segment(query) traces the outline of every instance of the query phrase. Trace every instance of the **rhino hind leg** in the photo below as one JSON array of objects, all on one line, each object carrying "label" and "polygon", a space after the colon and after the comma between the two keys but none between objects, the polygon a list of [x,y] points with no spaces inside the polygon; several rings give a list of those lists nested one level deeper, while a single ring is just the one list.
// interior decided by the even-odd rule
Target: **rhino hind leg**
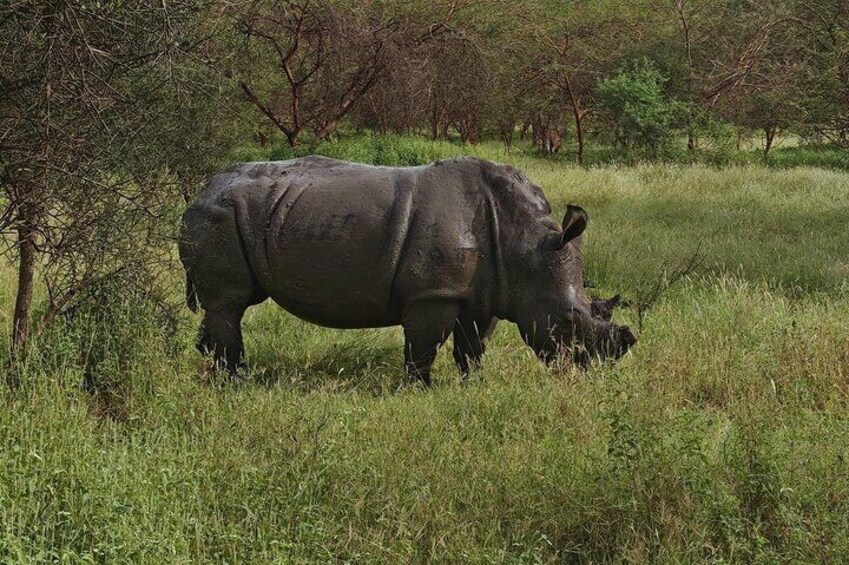
[{"label": "rhino hind leg", "polygon": [[243,364],[244,351],[241,324],[244,313],[249,306],[262,302],[267,296],[250,285],[230,286],[223,284],[221,288],[207,289],[206,293],[201,292],[201,302],[204,306],[204,315],[198,334],[197,349],[203,354],[212,354],[215,369],[225,369],[233,375]]},{"label": "rhino hind leg", "polygon": [[412,382],[419,380],[427,386],[431,385],[430,371],[438,350],[444,343],[450,334],[459,315],[459,307],[455,302],[441,301],[421,301],[405,307],[402,316],[405,338],[405,369],[408,380]]},{"label": "rhino hind leg", "polygon": [[466,379],[471,371],[480,367],[482,357],[486,350],[485,342],[491,335],[497,322],[496,318],[484,321],[479,321],[465,318],[461,315],[457,320],[454,326],[453,335],[454,346],[453,355],[456,364],[463,378]]},{"label": "rhino hind leg", "polygon": [[263,301],[268,296],[259,289],[245,255],[244,247],[232,207],[208,205],[191,208],[184,219],[184,239],[181,245],[181,258],[187,270],[187,277],[198,302],[205,312],[198,334],[197,349],[204,354],[212,354],[216,368],[225,369],[234,374],[242,363],[243,349],[241,323],[244,312],[249,306]]}]

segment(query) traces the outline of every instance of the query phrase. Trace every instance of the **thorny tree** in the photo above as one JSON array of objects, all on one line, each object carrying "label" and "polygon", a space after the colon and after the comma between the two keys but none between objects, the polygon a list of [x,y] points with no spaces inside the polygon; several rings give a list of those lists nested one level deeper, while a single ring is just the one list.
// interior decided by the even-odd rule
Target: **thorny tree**
[{"label": "thorny tree", "polygon": [[698,145],[696,129],[701,115],[714,110],[722,100],[741,89],[753,89],[758,86],[763,74],[762,70],[770,59],[776,38],[787,26],[790,17],[785,7],[746,0],[742,1],[714,0],[695,2],[691,0],[671,0],[680,33],[679,46],[684,72],[678,83],[679,95],[691,105],[686,125],[688,136],[688,149],[694,151]]},{"label": "thorny tree", "polygon": [[401,54],[424,44],[450,30],[448,23],[461,7],[470,2],[453,1],[442,7],[438,1],[432,9],[442,14],[430,22],[424,24],[418,12],[406,13],[400,9],[385,13],[381,3],[346,4],[319,0],[259,0],[245,5],[236,4],[228,10],[234,20],[237,33],[243,40],[235,71],[245,98],[263,114],[285,137],[291,147],[297,147],[305,130],[311,132],[316,140],[322,140],[333,134],[340,123],[386,73],[388,65],[401,59]]},{"label": "thorny tree", "polygon": [[793,16],[795,36],[791,37],[792,44],[797,46],[798,52],[793,59],[808,62],[802,68],[802,84],[806,87],[797,97],[796,103],[804,109],[804,123],[811,132],[843,148],[849,148],[849,3],[845,0],[810,0],[801,3]]},{"label": "thorny tree", "polygon": [[59,3],[42,0],[6,2],[0,10],[0,186],[0,227],[7,256],[18,261],[18,285],[11,340],[12,360],[21,359],[31,332],[31,306],[36,273],[41,271],[49,294],[45,322],[57,316],[75,297],[97,281],[121,271],[129,261],[168,251],[163,243],[172,224],[162,218],[174,204],[175,184],[167,171],[168,155],[185,151],[176,142],[192,132],[189,124],[177,124],[170,114],[185,91],[177,79],[181,72],[180,64],[202,39],[199,16],[202,2],[139,2]]}]

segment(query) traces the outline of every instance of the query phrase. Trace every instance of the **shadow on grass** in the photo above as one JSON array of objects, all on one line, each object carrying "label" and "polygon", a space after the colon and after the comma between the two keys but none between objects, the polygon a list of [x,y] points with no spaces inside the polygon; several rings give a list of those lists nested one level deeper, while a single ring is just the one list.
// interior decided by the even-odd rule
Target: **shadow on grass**
[{"label": "shadow on grass", "polygon": [[351,332],[337,341],[319,345],[312,344],[301,349],[296,342],[286,351],[263,349],[250,359],[246,382],[268,387],[280,385],[290,387],[304,393],[321,389],[367,393],[379,395],[396,390],[403,382],[403,367],[401,359],[401,348],[396,344],[385,342],[376,332]]}]

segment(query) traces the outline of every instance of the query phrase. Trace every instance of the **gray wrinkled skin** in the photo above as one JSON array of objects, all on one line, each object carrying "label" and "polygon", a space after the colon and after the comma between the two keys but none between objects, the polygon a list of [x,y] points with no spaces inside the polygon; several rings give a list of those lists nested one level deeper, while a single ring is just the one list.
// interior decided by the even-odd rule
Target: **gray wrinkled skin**
[{"label": "gray wrinkled skin", "polygon": [[190,307],[198,299],[205,312],[197,347],[213,353],[217,363],[234,372],[242,357],[241,319],[246,308],[270,298],[301,319],[333,328],[367,328],[402,325],[405,333],[405,364],[408,375],[430,383],[430,368],[440,345],[453,333],[455,362],[464,375],[481,360],[485,342],[498,318],[516,323],[526,343],[546,362],[563,348],[578,362],[585,363],[593,357],[620,357],[635,341],[629,329],[592,315],[592,305],[583,288],[580,236],[586,225],[586,213],[570,205],[562,228],[550,217],[551,209],[541,190],[514,168],[472,158],[455,159],[418,167],[397,168],[366,166],[320,157],[284,161],[240,164],[215,176],[184,214],[179,254],[186,269]]}]

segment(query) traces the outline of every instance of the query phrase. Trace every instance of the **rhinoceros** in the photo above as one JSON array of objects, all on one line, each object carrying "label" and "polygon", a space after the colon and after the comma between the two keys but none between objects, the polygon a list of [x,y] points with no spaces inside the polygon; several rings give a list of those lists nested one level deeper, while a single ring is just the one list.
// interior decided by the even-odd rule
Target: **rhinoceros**
[{"label": "rhinoceros", "polygon": [[198,300],[205,313],[199,332],[198,349],[212,353],[217,364],[235,372],[243,356],[241,320],[246,308],[270,298],[291,313],[307,321],[332,328],[371,328],[403,325],[405,367],[408,377],[430,384],[430,370],[438,349],[453,332],[455,362],[464,376],[481,361],[485,341],[498,318],[516,323],[524,340],[542,360],[550,363],[561,349],[583,363],[593,357],[620,357],[636,342],[632,331],[591,313],[591,303],[583,288],[581,237],[588,220],[585,210],[569,205],[561,226],[550,217],[552,210],[541,189],[514,167],[473,158],[458,158],[415,167],[379,167],[313,156],[283,161],[242,163],[214,176],[184,214],[179,250],[187,276],[187,301],[195,311]]}]

